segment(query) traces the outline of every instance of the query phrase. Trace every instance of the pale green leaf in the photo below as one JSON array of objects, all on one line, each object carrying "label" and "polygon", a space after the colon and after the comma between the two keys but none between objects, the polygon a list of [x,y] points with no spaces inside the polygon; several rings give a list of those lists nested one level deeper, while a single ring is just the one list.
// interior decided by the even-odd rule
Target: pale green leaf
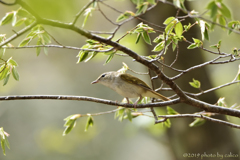
[{"label": "pale green leaf", "polygon": [[15,67],[13,67],[12,70],[12,74],[15,80],[19,81],[19,75]]}]

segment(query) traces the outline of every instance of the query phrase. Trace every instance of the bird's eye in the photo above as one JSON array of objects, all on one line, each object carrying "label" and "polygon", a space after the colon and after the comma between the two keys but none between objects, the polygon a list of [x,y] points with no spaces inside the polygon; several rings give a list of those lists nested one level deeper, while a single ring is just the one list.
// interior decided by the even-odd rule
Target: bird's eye
[{"label": "bird's eye", "polygon": [[103,74],[101,77],[103,77],[101,78],[105,77],[106,74]]}]

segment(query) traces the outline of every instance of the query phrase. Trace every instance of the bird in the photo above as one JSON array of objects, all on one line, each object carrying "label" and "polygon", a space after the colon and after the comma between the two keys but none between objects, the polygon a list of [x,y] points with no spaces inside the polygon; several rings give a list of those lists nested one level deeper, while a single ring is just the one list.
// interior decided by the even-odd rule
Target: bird
[{"label": "bird", "polygon": [[126,98],[128,105],[129,103],[129,98],[138,98],[138,99],[134,104],[134,108],[136,108],[137,103],[144,97],[149,97],[163,100],[164,101],[169,101],[170,99],[158,93],[149,87],[145,82],[138,78],[130,74],[118,72],[116,71],[109,71],[111,72],[106,72],[102,74],[94,81],[90,84],[94,84],[98,83],[110,88],[116,92],[120,95]]}]

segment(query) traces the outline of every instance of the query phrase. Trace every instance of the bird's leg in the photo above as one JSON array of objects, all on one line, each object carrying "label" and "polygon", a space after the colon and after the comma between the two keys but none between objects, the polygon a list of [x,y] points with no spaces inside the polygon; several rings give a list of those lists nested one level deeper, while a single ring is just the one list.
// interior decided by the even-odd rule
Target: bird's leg
[{"label": "bird's leg", "polygon": [[136,105],[139,104],[137,103],[141,101],[143,97],[140,95],[138,99],[134,104],[134,109],[136,109]]}]

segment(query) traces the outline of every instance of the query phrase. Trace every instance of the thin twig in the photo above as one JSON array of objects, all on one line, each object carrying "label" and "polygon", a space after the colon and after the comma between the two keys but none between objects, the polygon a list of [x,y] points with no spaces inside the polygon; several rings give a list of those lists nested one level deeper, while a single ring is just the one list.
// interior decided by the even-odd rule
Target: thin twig
[{"label": "thin twig", "polygon": [[[160,115],[157,117],[166,119],[171,118],[184,118],[188,117],[195,118],[200,118],[210,121],[226,125],[234,128],[238,128],[239,130],[240,126],[240,125],[235,124],[225,121],[221,120],[206,116],[199,114],[179,114],[175,115]],[[162,121],[160,120],[155,123],[162,123]]]},{"label": "thin twig", "polygon": [[91,1],[80,10],[76,15],[72,23],[72,25],[75,25],[78,19],[83,13],[95,0],[93,0]]}]

